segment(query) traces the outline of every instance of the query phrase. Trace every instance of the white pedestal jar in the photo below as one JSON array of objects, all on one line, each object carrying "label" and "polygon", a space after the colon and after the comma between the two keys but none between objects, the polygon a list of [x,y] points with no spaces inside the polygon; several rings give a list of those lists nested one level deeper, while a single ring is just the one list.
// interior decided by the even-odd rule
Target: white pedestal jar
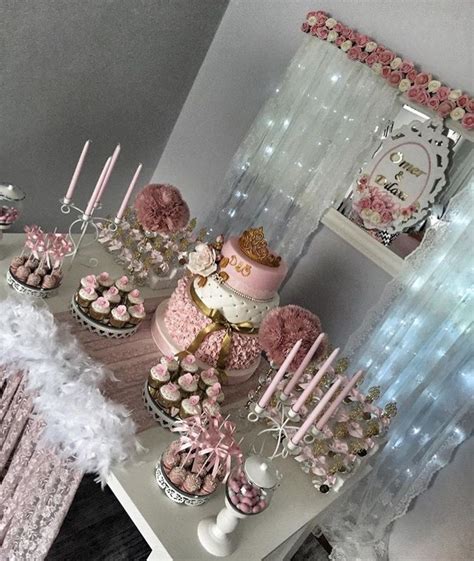
[{"label": "white pedestal jar", "polygon": [[247,458],[243,467],[239,466],[232,471],[227,482],[226,489],[225,507],[219,513],[216,518],[210,517],[202,520],[198,526],[198,536],[201,543],[208,552],[215,556],[224,557],[230,555],[237,547],[237,541],[233,532],[237,528],[239,520],[251,517],[263,511],[269,506],[273,493],[279,482],[279,476],[271,461],[264,457],[255,455]]}]

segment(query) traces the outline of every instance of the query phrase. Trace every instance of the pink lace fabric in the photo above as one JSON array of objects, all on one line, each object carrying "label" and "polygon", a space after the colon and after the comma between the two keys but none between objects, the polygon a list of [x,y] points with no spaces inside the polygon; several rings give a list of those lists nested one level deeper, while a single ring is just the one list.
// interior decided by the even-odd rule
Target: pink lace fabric
[{"label": "pink lace fabric", "polygon": [[[22,373],[7,380],[0,371],[0,560],[39,560],[44,559],[60,529],[83,475],[56,454],[54,449],[38,445],[44,424],[40,416],[33,410],[31,397],[25,393]],[[68,312],[57,314],[56,320],[70,324],[73,332],[91,357],[107,366],[116,379],[107,380],[103,389],[107,397],[126,406],[130,411],[140,432],[157,425],[144,407],[142,399],[142,389],[150,368],[157,363],[161,355],[151,337],[150,322],[160,299],[150,299],[145,302],[147,317],[135,335],[127,339],[106,339],[81,328]],[[252,379],[245,383],[225,388],[226,402],[232,404],[245,396],[255,383]]]},{"label": "pink lace fabric", "polygon": [[19,559],[41,560],[45,557],[59,530],[82,478],[82,473],[74,469],[58,456],[53,449],[37,445],[44,426],[43,421],[33,410],[31,397],[25,393],[22,372],[7,380],[0,371],[0,559],[14,560]]}]

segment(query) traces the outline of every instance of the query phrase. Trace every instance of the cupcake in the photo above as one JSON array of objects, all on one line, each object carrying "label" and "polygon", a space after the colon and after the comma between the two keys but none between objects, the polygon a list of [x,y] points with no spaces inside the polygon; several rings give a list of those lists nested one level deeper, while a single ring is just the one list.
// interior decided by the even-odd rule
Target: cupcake
[{"label": "cupcake", "polygon": [[143,304],[144,300],[141,296],[141,292],[137,289],[133,289],[127,296],[127,300],[128,304],[133,305]]},{"label": "cupcake", "polygon": [[115,285],[119,291],[123,294],[128,294],[133,288],[132,284],[130,280],[127,276],[123,275],[125,276],[120,277],[115,283]]},{"label": "cupcake", "polygon": [[202,480],[200,476],[196,475],[197,474],[188,473],[182,486],[182,490],[190,494],[196,494],[199,490],[202,484]]},{"label": "cupcake", "polygon": [[129,320],[130,316],[125,305],[119,305],[111,310],[111,312],[109,320],[110,324],[114,327],[119,328],[123,327]]},{"label": "cupcake", "polygon": [[[79,305],[83,308],[88,308],[92,302],[96,300],[98,296],[94,288],[90,287],[81,288],[77,295],[77,300]],[[47,285],[51,282],[55,282],[55,278],[49,275],[46,275],[43,284],[45,283],[47,279],[52,279],[47,281]]]},{"label": "cupcake", "polygon": [[81,287],[85,288],[88,287],[92,287],[95,291],[98,287],[98,284],[94,275],[86,275],[88,276],[82,278],[80,282]]},{"label": "cupcake", "polygon": [[212,398],[207,398],[203,400],[202,405],[203,412],[212,417],[213,417],[217,416],[220,412],[220,407],[216,399]]},{"label": "cupcake", "polygon": [[191,373],[182,374],[178,379],[177,383],[179,387],[184,398],[188,397],[197,392],[198,388],[197,377],[192,375]]},{"label": "cupcake", "polygon": [[166,367],[172,377],[178,372],[179,368],[179,364],[178,362],[173,355],[169,355],[161,357],[160,362],[160,363]]},{"label": "cupcake", "polygon": [[10,266],[10,270],[12,274],[15,274],[18,268],[19,267],[25,264],[26,260],[26,257],[22,256],[17,256],[11,261]]},{"label": "cupcake", "polygon": [[180,364],[181,368],[184,372],[188,372],[193,374],[197,372],[198,370],[198,366],[196,361],[196,357],[192,354],[188,354],[181,360]]},{"label": "cupcake", "polygon": [[120,294],[118,290],[115,286],[113,286],[103,292],[102,295],[105,298],[109,301],[111,305],[116,305],[120,303],[121,302],[121,298]]},{"label": "cupcake", "polygon": [[183,486],[185,479],[187,475],[187,471],[182,467],[176,466],[171,469],[168,475],[169,480],[177,487],[180,488]]},{"label": "cupcake", "polygon": [[150,369],[148,380],[148,384],[151,388],[158,389],[163,385],[170,382],[170,374],[167,368],[162,364],[157,364]]},{"label": "cupcake", "polygon": [[99,297],[90,304],[89,309],[89,313],[90,317],[96,320],[101,321],[107,318],[110,312],[110,305],[108,301],[103,297]]},{"label": "cupcake", "polygon": [[97,274],[96,280],[100,289],[108,289],[113,286],[114,282],[113,280],[107,272],[103,272],[98,275]]},{"label": "cupcake", "polygon": [[200,398],[196,395],[191,396],[191,397],[183,399],[181,403],[180,410],[180,415],[181,419],[186,419],[184,418],[202,414],[202,409],[200,403]]},{"label": "cupcake", "polygon": [[209,369],[202,371],[200,375],[198,384],[200,389],[205,392],[207,388],[215,384],[220,382],[217,371],[214,367],[209,368]]},{"label": "cupcake", "polygon": [[31,270],[28,266],[24,265],[20,265],[22,266],[19,266],[14,274],[17,279],[22,282],[26,282],[26,281],[29,276],[31,272]]},{"label": "cupcake", "polygon": [[130,315],[130,323],[136,325],[138,325],[145,318],[146,314],[143,304],[140,304],[129,307],[128,311]]},{"label": "cupcake", "polygon": [[172,407],[179,408],[181,400],[181,394],[178,386],[172,383],[167,383],[159,388],[158,392],[155,395],[155,399],[160,405],[166,409],[168,409]]},{"label": "cupcake", "polygon": [[212,386],[208,387],[206,391],[206,395],[208,398],[215,399],[218,403],[222,403],[223,402],[225,397],[223,391],[222,393],[221,385],[220,383],[216,383]]}]

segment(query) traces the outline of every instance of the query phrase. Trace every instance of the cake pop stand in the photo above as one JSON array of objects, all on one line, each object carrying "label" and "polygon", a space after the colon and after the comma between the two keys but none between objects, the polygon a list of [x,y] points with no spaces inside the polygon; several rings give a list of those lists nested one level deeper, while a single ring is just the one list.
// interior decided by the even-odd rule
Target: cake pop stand
[{"label": "cake pop stand", "polygon": [[174,485],[168,478],[165,472],[162,468],[161,460],[156,464],[155,471],[155,478],[158,485],[165,493],[170,500],[178,504],[183,504],[187,506],[199,506],[207,502],[209,498],[212,494],[208,495],[192,495],[183,491]]},{"label": "cake pop stand", "polygon": [[8,285],[18,292],[30,296],[43,299],[52,297],[57,293],[59,286],[51,289],[38,288],[30,286],[25,283],[20,281],[13,276],[8,269],[6,276],[6,280]]},{"label": "cake pop stand", "polygon": [[116,327],[106,325],[88,316],[80,307],[77,303],[75,298],[73,295],[70,306],[71,315],[85,328],[94,333],[103,337],[112,338],[127,338],[134,334],[139,328],[140,324],[137,325],[125,326],[121,328],[114,328]]},{"label": "cake pop stand", "polygon": [[[184,350],[176,345],[165,324],[164,318],[168,305],[168,299],[159,304],[153,317],[151,324],[151,334],[154,341],[159,350],[165,355],[175,355]],[[261,358],[259,358],[248,368],[240,370],[226,370],[226,379],[224,384],[229,385],[235,385],[247,381],[256,371],[260,363]],[[197,359],[196,364],[203,370],[208,369],[211,365],[205,363]]]}]

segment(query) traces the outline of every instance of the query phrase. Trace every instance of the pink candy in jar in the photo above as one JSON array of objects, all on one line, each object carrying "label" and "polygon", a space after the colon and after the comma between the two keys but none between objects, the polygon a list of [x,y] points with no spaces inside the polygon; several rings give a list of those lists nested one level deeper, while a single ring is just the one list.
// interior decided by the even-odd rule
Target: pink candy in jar
[{"label": "pink candy in jar", "polygon": [[19,217],[25,195],[23,191],[16,186],[6,183],[0,183],[0,230],[8,229]]},{"label": "pink candy in jar", "polygon": [[250,456],[245,462],[243,466],[236,467],[231,473],[227,482],[227,497],[231,505],[239,512],[247,515],[260,513],[267,508],[271,500],[274,490],[278,483],[279,478],[276,470],[270,460],[261,456]]}]

